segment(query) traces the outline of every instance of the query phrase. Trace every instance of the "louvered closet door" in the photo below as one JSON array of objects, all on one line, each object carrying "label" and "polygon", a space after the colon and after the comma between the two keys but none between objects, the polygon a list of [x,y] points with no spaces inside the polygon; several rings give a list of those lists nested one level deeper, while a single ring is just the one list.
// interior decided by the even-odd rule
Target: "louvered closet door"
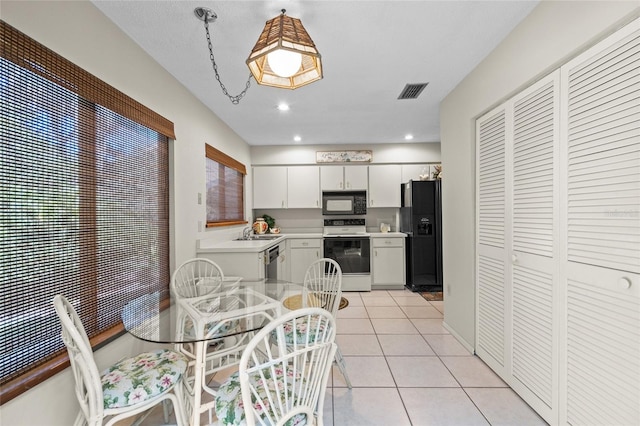
[{"label": "louvered closet door", "polygon": [[566,410],[561,417],[562,422],[574,425],[587,424],[640,425],[640,21],[636,20],[603,42],[578,57],[562,68],[563,95],[567,98],[566,114],[567,122],[562,134],[566,137],[566,177],[566,206],[566,234],[568,263],[566,267],[566,346],[562,362],[566,364],[566,384],[562,397],[566,402]]},{"label": "louvered closet door", "polygon": [[502,107],[487,114],[476,122],[478,186],[477,191],[477,250],[478,254],[477,265],[477,336],[476,353],[499,374],[504,374],[506,368],[505,361],[505,260],[506,202],[505,185],[506,179],[505,156],[507,127],[505,109]]},{"label": "louvered closet door", "polygon": [[535,410],[547,420],[557,419],[557,362],[558,350],[556,341],[557,325],[554,316],[556,309],[558,278],[557,266],[558,246],[558,220],[557,159],[559,127],[559,70],[513,98],[513,146],[512,163],[513,171],[512,194],[511,310],[512,342],[512,385]]}]

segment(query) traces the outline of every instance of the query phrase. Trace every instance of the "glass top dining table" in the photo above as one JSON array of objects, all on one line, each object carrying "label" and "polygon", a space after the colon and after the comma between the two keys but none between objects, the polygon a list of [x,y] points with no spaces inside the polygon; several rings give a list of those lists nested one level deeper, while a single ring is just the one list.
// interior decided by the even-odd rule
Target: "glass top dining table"
[{"label": "glass top dining table", "polygon": [[[282,281],[247,281],[239,277],[225,277],[221,285],[210,286],[206,285],[199,286],[197,296],[179,299],[168,290],[153,292],[134,299],[123,308],[121,316],[125,329],[136,338],[153,343],[192,343],[221,339],[258,330],[287,309],[283,303],[288,297],[300,297],[304,289],[303,285]],[[202,326],[193,327],[185,332],[185,315],[192,321]]]}]

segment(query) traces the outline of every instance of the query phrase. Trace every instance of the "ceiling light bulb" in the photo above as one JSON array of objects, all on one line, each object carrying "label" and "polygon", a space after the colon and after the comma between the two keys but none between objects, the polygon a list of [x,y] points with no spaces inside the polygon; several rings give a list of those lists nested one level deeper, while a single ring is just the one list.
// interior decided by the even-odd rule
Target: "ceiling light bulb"
[{"label": "ceiling light bulb", "polygon": [[408,133],[405,137],[405,140],[411,140],[413,139],[413,135],[409,134]]},{"label": "ceiling light bulb", "polygon": [[302,57],[300,53],[280,49],[272,52],[267,55],[267,59],[269,66],[275,74],[281,77],[291,77],[300,69],[302,62]]},{"label": "ceiling light bulb", "polygon": [[288,111],[290,108],[288,104],[284,103],[280,103],[279,105],[278,103],[277,109],[281,111]]},{"label": "ceiling light bulb", "polygon": [[295,142],[299,142],[301,141],[301,137],[297,135],[295,137],[294,135],[294,140]]}]

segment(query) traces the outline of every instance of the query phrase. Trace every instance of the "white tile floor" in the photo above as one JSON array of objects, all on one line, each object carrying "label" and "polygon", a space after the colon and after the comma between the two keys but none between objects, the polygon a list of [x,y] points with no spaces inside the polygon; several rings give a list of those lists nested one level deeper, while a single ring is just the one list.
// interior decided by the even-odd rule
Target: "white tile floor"
[{"label": "white tile floor", "polygon": [[[365,426],[487,425],[547,425],[544,421],[478,358],[472,355],[442,326],[444,302],[428,302],[418,294],[403,290],[392,291],[352,292],[343,294],[349,301],[348,307],[339,311],[337,340],[345,359],[353,388],[349,391],[338,368],[334,365],[325,401],[324,426]],[[156,409],[143,424],[148,425],[163,424],[161,410]]]},{"label": "white tile floor", "polygon": [[350,305],[338,313],[338,330],[337,341],[345,358],[353,389],[349,390],[335,365],[325,403],[324,424],[328,426],[386,425],[546,425],[544,421],[478,358],[470,354],[442,325],[444,302],[427,302],[418,294],[403,290],[393,291],[375,291],[368,293],[344,293]]}]

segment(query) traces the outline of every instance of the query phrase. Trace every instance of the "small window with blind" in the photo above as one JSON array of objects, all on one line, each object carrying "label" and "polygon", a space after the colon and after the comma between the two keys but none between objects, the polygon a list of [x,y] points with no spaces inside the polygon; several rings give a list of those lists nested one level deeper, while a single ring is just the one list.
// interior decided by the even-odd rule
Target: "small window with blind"
[{"label": "small window with blind", "polygon": [[123,331],[120,315],[123,306],[135,297],[149,292],[168,288],[170,276],[169,263],[169,213],[168,138],[175,138],[172,123],[6,24],[0,21],[0,133],[0,350],[0,402],[4,403],[68,366],[68,358],[52,302],[56,294],[64,294],[77,310],[93,346],[105,343]]},{"label": "small window with blind", "polygon": [[248,223],[244,218],[244,177],[246,173],[245,166],[231,157],[208,145],[205,145],[206,163],[206,185],[207,227],[241,224]]}]

